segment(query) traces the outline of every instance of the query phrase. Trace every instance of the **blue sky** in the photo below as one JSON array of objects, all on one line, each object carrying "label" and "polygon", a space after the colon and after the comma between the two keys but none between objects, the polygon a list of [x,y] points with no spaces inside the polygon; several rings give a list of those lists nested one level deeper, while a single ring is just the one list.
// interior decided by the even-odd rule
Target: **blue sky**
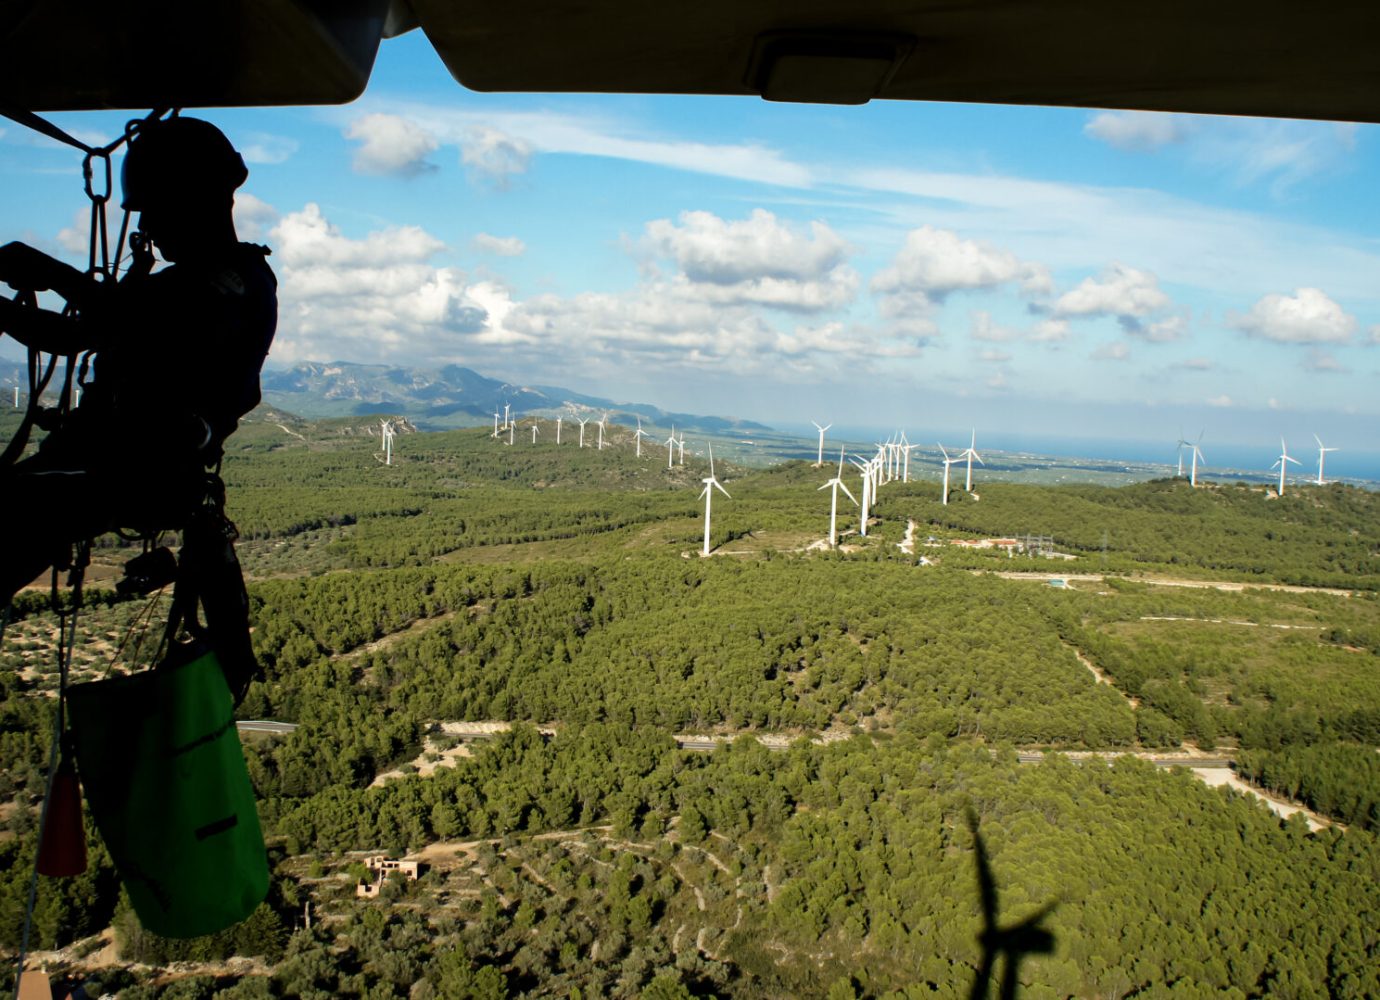
[{"label": "blue sky", "polygon": [[[1370,448],[1377,427],[1380,356],[1380,241],[1374,231],[1378,147],[1374,126],[1044,109],[875,102],[862,108],[777,105],[754,99],[474,94],[454,83],[419,32],[384,42],[367,94],[349,107],[207,111],[247,156],[252,174],[238,202],[242,236],[271,244],[282,285],[281,325],[271,364],[324,359],[426,365],[457,362],[498,377],[792,426],[814,419],[867,428],[903,426],[951,436],[973,425],[999,433],[1173,440],[1182,429],[1208,443],[1308,442],[1314,432],[1345,449]],[[5,233],[71,258],[84,239],[79,159],[70,150],[6,124],[0,143]],[[54,115],[61,126],[90,139],[114,135],[128,114]]]}]

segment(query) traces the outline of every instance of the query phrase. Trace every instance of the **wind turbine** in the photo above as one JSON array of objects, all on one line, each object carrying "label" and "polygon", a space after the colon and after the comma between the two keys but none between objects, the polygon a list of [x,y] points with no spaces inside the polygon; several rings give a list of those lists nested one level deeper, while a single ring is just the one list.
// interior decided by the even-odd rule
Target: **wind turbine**
[{"label": "wind turbine", "polygon": [[848,490],[841,478],[844,456],[844,448],[841,446],[838,473],[818,489],[823,490],[832,488],[831,512],[829,538],[829,544],[831,549],[836,547],[836,540],[837,496],[840,488],[856,506],[858,502]]},{"label": "wind turbine", "polygon": [[665,443],[668,448],[668,471],[672,468],[673,449],[676,443],[675,430],[673,425],[670,435]]},{"label": "wind turbine", "polygon": [[854,463],[858,466],[862,479],[862,494],[860,532],[860,537],[866,537],[870,506],[875,492],[872,479],[873,475],[873,462],[865,462],[855,459]]},{"label": "wind turbine", "polygon": [[535,445],[536,444],[539,427],[537,422],[535,420],[531,428],[532,432],[532,444]]},{"label": "wind turbine", "polygon": [[1287,449],[1284,438],[1281,436],[1281,454],[1271,469],[1278,465],[1280,473],[1278,492],[1278,496],[1282,497],[1284,495],[1287,463],[1291,462],[1297,465],[1301,464],[1295,459],[1287,455]]},{"label": "wind turbine", "polygon": [[508,445],[512,445],[514,442],[514,437],[516,425],[516,419],[507,424],[509,435]]},{"label": "wind turbine", "polygon": [[942,504],[947,505],[949,492],[950,467],[958,459],[951,458],[941,443],[938,445],[943,455],[943,463],[944,467],[943,482]]},{"label": "wind turbine", "polygon": [[678,464],[682,466],[684,465],[684,460],[685,438],[683,433],[677,442],[678,450]]},{"label": "wind turbine", "polygon": [[980,464],[985,464],[981,458],[975,450],[975,429],[973,429],[970,447],[958,457],[967,459],[967,466],[965,486],[965,492],[971,493],[972,479],[972,463],[975,457]]},{"label": "wind turbine", "polygon": [[606,410],[598,422],[598,429],[599,427],[598,437],[597,450],[602,450],[604,446],[604,431],[608,414]]},{"label": "wind turbine", "polygon": [[381,433],[384,456],[384,464],[391,466],[392,448],[393,443],[394,431],[391,421],[385,420],[381,422]]},{"label": "wind turbine", "polygon": [[559,447],[561,443],[562,416],[558,415],[556,419],[556,443]]},{"label": "wind turbine", "polygon": [[640,446],[641,438],[645,436],[650,438],[650,435],[643,431],[640,421],[640,416],[637,417],[637,428],[635,433],[636,451],[636,457],[640,459]]},{"label": "wind turbine", "polygon": [[504,405],[504,418],[503,425],[506,430],[509,426],[509,416],[510,404],[506,403]]},{"label": "wind turbine", "polygon": [[1203,434],[1200,430],[1200,435],[1197,441],[1190,444],[1192,455],[1191,453],[1190,486],[1196,488],[1196,473],[1198,462],[1204,458],[1199,447]]},{"label": "wind turbine", "polygon": [[1315,484],[1320,486],[1325,485],[1324,474],[1324,460],[1326,452],[1341,450],[1336,447],[1325,447],[1316,434],[1314,436],[1318,444],[1319,448],[1318,476]]},{"label": "wind turbine", "polygon": [[498,414],[496,410],[494,413],[494,429],[491,437],[497,438],[499,433]]},{"label": "wind turbine", "polygon": [[832,424],[822,426],[812,420],[812,423],[817,429],[819,433],[819,449],[816,467],[822,466],[822,458],[825,432],[832,427]]},{"label": "wind turbine", "polygon": [[903,457],[903,483],[909,483],[909,457],[911,452],[916,446],[908,442],[902,430],[900,447]]},{"label": "wind turbine", "polygon": [[1183,436],[1181,428],[1181,435],[1177,442],[1177,470],[1176,477],[1182,477],[1183,473],[1183,447],[1192,445]]},{"label": "wind turbine", "polygon": [[712,446],[712,441],[709,446],[710,476],[701,481],[706,485],[701,496],[705,501],[705,526],[702,556],[707,557],[710,553],[710,535],[712,490],[717,488],[727,498],[732,498],[718,481],[714,473]]},{"label": "wind turbine", "polygon": [[580,427],[580,431],[578,447],[583,449],[584,445],[584,430],[589,418],[575,418],[578,420]]}]

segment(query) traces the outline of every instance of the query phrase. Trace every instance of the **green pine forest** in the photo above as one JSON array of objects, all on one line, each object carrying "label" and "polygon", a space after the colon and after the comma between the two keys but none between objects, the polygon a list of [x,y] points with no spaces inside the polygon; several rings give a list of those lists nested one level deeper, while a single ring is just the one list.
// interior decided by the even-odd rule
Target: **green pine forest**
[{"label": "green pine forest", "polygon": [[[917,462],[918,481],[884,485],[865,539],[854,507],[841,497],[842,546],[827,550],[830,470],[797,461],[756,469],[719,462],[710,558],[701,558],[703,442],[668,470],[664,445],[635,458],[630,430],[616,426],[603,452],[520,428],[511,447],[485,429],[399,434],[393,466],[382,465],[375,419],[306,420],[262,409],[231,439],[223,471],[253,605],[253,645],[265,670],[237,714],[297,724],[290,734],[242,734],[274,872],[270,896],[249,921],[209,938],[166,940],[143,931],[92,828],[85,876],[39,882],[32,935],[55,978],[131,998],[899,998],[968,996],[984,960],[976,835],[989,858],[1002,928],[1037,918],[1054,943],[1016,959],[1022,997],[1368,997],[1380,988],[1380,494],[1341,485],[1291,487],[1283,498],[1245,483],[1056,486],[987,478],[941,505],[938,473]],[[16,599],[0,652],[0,943],[12,957],[20,939],[53,723],[56,619],[36,589]],[[97,548],[73,658],[79,681],[146,668],[154,657],[169,598],[118,600],[110,587],[133,548],[112,536]],[[422,859],[420,880],[389,876],[375,899],[355,898],[368,853]],[[1210,785],[1184,765],[1195,758],[1233,769],[1235,782],[1308,810],[1283,820],[1253,793]],[[949,543],[1026,535],[1052,536],[1057,558]],[[690,736],[718,743],[713,753],[681,746]]]}]

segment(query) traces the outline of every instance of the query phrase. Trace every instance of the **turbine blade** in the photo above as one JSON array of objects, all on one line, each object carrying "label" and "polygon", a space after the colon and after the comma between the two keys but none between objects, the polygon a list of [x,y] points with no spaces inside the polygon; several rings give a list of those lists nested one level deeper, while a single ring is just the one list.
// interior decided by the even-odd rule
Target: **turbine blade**
[{"label": "turbine blade", "polygon": [[854,504],[855,506],[859,506],[858,502],[848,489],[846,485],[841,481],[838,482],[839,487],[848,497]]},{"label": "turbine blade", "polygon": [[730,494],[726,490],[717,480],[713,480],[712,485],[716,488],[727,498],[731,498]]}]

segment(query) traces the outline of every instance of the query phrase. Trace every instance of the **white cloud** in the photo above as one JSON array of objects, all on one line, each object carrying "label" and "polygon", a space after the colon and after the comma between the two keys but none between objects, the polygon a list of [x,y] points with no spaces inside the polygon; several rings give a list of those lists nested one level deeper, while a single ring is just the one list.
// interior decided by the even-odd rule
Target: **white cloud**
[{"label": "white cloud", "polygon": [[1107,316],[1141,318],[1168,305],[1170,300],[1159,288],[1154,274],[1113,262],[1098,278],[1087,277],[1076,287],[1058,298],[1052,309],[1058,316]]},{"label": "white cloud", "polygon": [[1172,366],[1173,368],[1191,371],[1206,371],[1214,369],[1216,366],[1212,360],[1206,357],[1193,357],[1178,362]]},{"label": "white cloud", "polygon": [[1311,372],[1323,374],[1339,374],[1344,373],[1348,370],[1332,355],[1317,349],[1312,349],[1309,353],[1305,367]]},{"label": "white cloud", "polygon": [[1046,318],[1036,323],[1026,338],[1034,342],[1055,343],[1067,340],[1070,336],[1069,324],[1066,320]]},{"label": "white cloud", "polygon": [[89,254],[90,226],[90,208],[82,208],[74,211],[72,225],[59,230],[56,239],[59,246],[70,253],[82,256],[84,268]]},{"label": "white cloud", "polygon": [[461,161],[474,176],[500,187],[506,187],[514,176],[526,171],[532,155],[531,145],[522,138],[510,135],[497,128],[485,126],[474,126],[466,130],[461,145]]},{"label": "white cloud", "polygon": [[466,286],[464,274],[452,268],[435,266],[431,260],[445,248],[441,242],[417,227],[400,227],[374,232],[359,240],[346,237],[325,218],[316,204],[308,204],[300,211],[283,216],[270,234],[280,285],[280,323],[273,353],[277,361],[346,359],[372,362],[399,357],[448,357],[462,349],[468,339],[486,330],[487,311]]},{"label": "white cloud", "polygon": [[292,157],[300,147],[298,141],[289,137],[260,132],[244,133],[237,147],[245,161],[250,164],[280,164]]},{"label": "white cloud", "polygon": [[978,358],[981,362],[988,363],[1004,363],[1010,361],[1013,356],[1008,352],[992,348],[988,348],[983,350],[979,353]]},{"label": "white cloud", "polygon": [[1369,327],[1367,343],[1371,345],[1380,344],[1380,324]]},{"label": "white cloud", "polygon": [[1122,324],[1128,333],[1139,336],[1153,343],[1160,343],[1176,341],[1186,336],[1188,325],[1187,315],[1175,314],[1164,318],[1146,323]]},{"label": "white cloud", "polygon": [[1293,187],[1306,180],[1345,168],[1352,160],[1356,145],[1357,126],[1352,123],[1295,121],[1202,116],[1193,146],[1193,159],[1202,166],[1231,174],[1238,184],[1246,186],[1265,182],[1275,196],[1283,196]]},{"label": "white cloud", "polygon": [[970,335],[971,339],[983,342],[999,343],[1016,339],[1019,335],[1019,331],[998,325],[994,323],[989,312],[982,310],[974,310],[970,315]]},{"label": "white cloud", "polygon": [[1016,282],[1026,294],[1047,294],[1052,287],[1048,270],[1041,264],[1019,260],[1012,252],[977,241],[962,239],[954,232],[926,225],[911,231],[890,266],[878,273],[871,282],[871,290],[884,296],[901,295],[918,302],[917,295],[937,302],[953,291],[992,288]]},{"label": "white cloud", "polygon": [[1257,301],[1245,315],[1229,314],[1227,324],[1252,336],[1281,343],[1343,343],[1350,340],[1356,326],[1356,320],[1318,288],[1298,288],[1293,296],[1269,294]]},{"label": "white cloud", "polygon": [[1130,346],[1122,340],[1101,345],[1089,355],[1093,360],[1108,361],[1125,361],[1130,359]]},{"label": "white cloud", "polygon": [[1122,112],[1103,111],[1093,116],[1084,126],[1084,133],[1123,151],[1148,151],[1183,140],[1186,132],[1184,119],[1179,115],[1157,112],[1126,111]]},{"label": "white cloud", "polygon": [[729,221],[704,211],[683,212],[675,223],[665,219],[648,222],[643,247],[654,257],[668,259],[676,268],[675,282],[696,298],[719,304],[753,304],[800,311],[818,311],[841,307],[854,299],[859,281],[857,273],[845,262],[850,248],[829,226],[815,221],[806,232],[781,222],[770,212],[756,208],[747,219]]},{"label": "white cloud", "polygon": [[1005,372],[997,372],[985,380],[985,385],[990,389],[998,392],[1009,390],[1011,386]]},{"label": "white cloud", "polygon": [[382,113],[373,113],[357,118],[349,124],[345,132],[346,137],[361,143],[354,156],[353,165],[356,171],[362,174],[412,176],[437,169],[425,159],[439,147],[437,139],[430,131],[413,121],[399,115]]},{"label": "white cloud", "polygon": [[1232,399],[1229,395],[1224,394],[1208,398],[1204,400],[1206,405],[1217,408],[1231,408],[1234,404]]},{"label": "white cloud", "polygon": [[525,243],[517,237],[500,237],[480,232],[473,238],[472,244],[476,250],[501,256],[512,257],[522,255],[527,249]]},{"label": "white cloud", "polygon": [[251,193],[240,191],[235,195],[233,217],[239,239],[251,242],[259,242],[279,219],[279,213],[275,208]]}]

